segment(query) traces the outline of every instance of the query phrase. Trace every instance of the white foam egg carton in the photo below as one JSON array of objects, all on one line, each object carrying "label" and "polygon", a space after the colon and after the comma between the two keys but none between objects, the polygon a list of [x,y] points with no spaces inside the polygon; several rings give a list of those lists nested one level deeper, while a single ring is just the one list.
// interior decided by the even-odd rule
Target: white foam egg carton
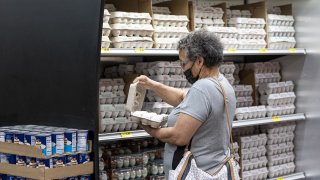
[{"label": "white foam egg carton", "polygon": [[169,8],[167,7],[161,7],[153,6],[152,9],[153,9],[153,13],[156,14],[160,14],[167,15],[171,14],[171,12]]},{"label": "white foam egg carton", "polygon": [[295,110],[295,108],[294,104],[290,104],[290,105],[272,106],[267,106],[267,116],[269,117],[285,115],[294,114]]},{"label": "white foam egg carton", "polygon": [[118,48],[152,48],[153,44],[152,38],[148,37],[133,37],[120,36],[116,37],[112,37],[111,39],[113,47]]},{"label": "white foam egg carton", "polygon": [[106,8],[109,12],[113,12],[116,11],[116,7],[112,4],[105,4],[104,7],[105,10]]},{"label": "white foam egg carton", "polygon": [[247,96],[245,97],[237,97],[237,101],[236,104],[237,108],[242,107],[247,107],[252,106],[253,102],[253,100],[252,96]]},{"label": "white foam egg carton", "polygon": [[130,114],[132,115],[131,118],[132,122],[140,124],[138,123],[140,123],[144,125],[150,126],[154,128],[159,128],[165,125],[167,122],[168,115],[163,114],[159,115],[155,113],[152,113],[144,111],[137,111]]},{"label": "white foam egg carton", "polygon": [[269,171],[268,170],[266,167],[263,167],[263,168],[251,170],[249,171],[243,171],[242,176],[243,180],[260,180],[267,179]]},{"label": "white foam egg carton", "polygon": [[277,144],[293,141],[295,136],[293,132],[281,132],[283,133],[275,134],[268,134],[268,141],[267,143],[271,145],[273,144]]},{"label": "white foam egg carton", "polygon": [[234,86],[233,86],[235,93],[236,97],[238,97],[251,96],[253,91],[253,89],[251,85],[236,85]]},{"label": "white foam egg carton", "polygon": [[223,45],[224,45],[224,49],[237,49],[239,47],[239,43],[237,39],[235,38],[222,38],[220,39]]},{"label": "white foam egg carton", "polygon": [[256,73],[255,76],[255,83],[258,84],[266,83],[279,82],[281,80],[281,76],[280,73]]},{"label": "white foam egg carton", "polygon": [[150,24],[152,19],[149,13],[142,13],[128,12],[114,11],[116,12],[111,12],[111,14],[110,19],[112,24]]},{"label": "white foam egg carton", "polygon": [[264,19],[262,18],[231,18],[228,23],[230,27],[235,27],[245,29],[263,29],[265,25],[266,24]]},{"label": "white foam egg carton", "polygon": [[235,116],[237,120],[245,120],[249,119],[262,118],[266,116],[267,112],[266,107],[264,106],[251,106],[253,107],[249,107],[237,108],[236,111],[236,116]]},{"label": "white foam egg carton", "polygon": [[238,49],[255,49],[266,48],[267,44],[265,40],[263,39],[239,39],[238,42],[239,46],[238,44]]},{"label": "white foam egg carton", "polygon": [[104,132],[108,133],[113,132],[117,132],[126,131],[135,130],[138,128],[138,124],[136,123],[134,123],[129,119],[125,117],[122,117],[118,118],[105,118],[100,120],[100,132]]},{"label": "white foam egg carton", "polygon": [[275,62],[255,63],[250,63],[246,64],[245,69],[246,70],[252,70],[256,73],[258,74],[265,73],[275,73],[280,71],[280,63],[275,61]]},{"label": "white foam egg carton", "polygon": [[101,48],[109,48],[111,43],[111,42],[108,36],[102,36],[101,44]]},{"label": "white foam egg carton", "polygon": [[294,48],[296,44],[296,41],[294,37],[269,37],[268,44],[268,48],[271,49],[285,49]]},{"label": "white foam egg carton", "polygon": [[268,18],[268,24],[272,26],[293,26],[294,20],[293,16],[284,15],[268,14],[267,20]]},{"label": "white foam egg carton", "polygon": [[294,83],[291,81],[283,81],[285,82],[272,83],[268,83],[260,84],[258,90],[261,95],[279,93],[289,92],[293,92],[294,90]]},{"label": "white foam egg carton", "polygon": [[156,26],[154,29],[154,37],[157,38],[181,38],[190,32],[189,31],[187,28],[188,27],[173,27],[167,28],[169,27]]},{"label": "white foam egg carton", "polygon": [[151,24],[111,24],[111,32],[114,37],[121,36],[127,36],[131,37],[132,36],[151,37],[153,34],[154,30]]},{"label": "white foam egg carton", "polygon": [[282,176],[288,174],[294,173],[295,169],[296,166],[295,166],[294,162],[291,162],[289,163],[276,166],[269,167],[269,170],[268,177],[271,178]]},{"label": "white foam egg carton", "polygon": [[266,33],[264,29],[239,29],[237,30],[238,34],[238,39],[265,39]]},{"label": "white foam egg carton", "polygon": [[222,8],[213,7],[209,6],[205,6],[207,7],[199,7],[195,8],[195,16],[196,18],[211,19],[220,19],[222,18],[224,13],[222,9]]},{"label": "white foam egg carton", "polygon": [[187,16],[183,15],[168,15],[158,14],[154,14],[153,17],[153,25],[155,26],[172,27],[186,27],[188,24],[189,20]]},{"label": "white foam egg carton", "polygon": [[134,84],[130,84],[127,100],[126,109],[127,110],[131,112],[140,111],[142,108],[146,93],[146,89],[142,86],[137,83],[132,83]]},{"label": "white foam egg carton", "polygon": [[110,14],[108,10],[109,9],[104,9],[103,21],[104,23],[108,23],[110,18]]},{"label": "white foam egg carton", "polygon": [[158,114],[170,114],[171,112],[174,108],[174,107],[164,102],[145,102],[143,107],[142,109],[143,111],[154,112]]},{"label": "white foam egg carton", "polygon": [[115,105],[109,104],[103,104],[102,106],[101,104],[99,108],[100,112],[100,118],[111,118],[124,117],[128,117],[130,114],[126,112],[125,105],[126,104],[113,104]]},{"label": "white foam egg carton", "polygon": [[246,149],[254,147],[264,146],[267,142],[267,138],[266,134],[263,133],[263,134],[247,136],[244,136],[240,138],[241,143],[241,147],[242,149]]},{"label": "white foam egg carton", "polygon": [[235,64],[233,63],[224,63],[220,65],[219,69],[220,73],[227,74],[233,74],[235,70]]},{"label": "white foam egg carton", "polygon": [[178,41],[181,39],[178,38],[154,38],[154,48],[163,49],[176,49]]},{"label": "white foam egg carton", "polygon": [[238,32],[236,28],[232,27],[206,27],[205,29],[216,34],[218,37],[223,38],[237,38],[238,34]]},{"label": "white foam egg carton", "polygon": [[119,104],[119,103],[121,104],[125,102],[125,99],[126,97],[123,91],[116,91],[112,92],[101,92],[99,96],[99,100],[100,104]]},{"label": "white foam egg carton", "polygon": [[296,97],[294,92],[286,92],[284,93],[279,93],[266,95],[262,95],[260,98],[260,103],[263,105],[275,106],[284,105],[289,105],[294,104]]},{"label": "white foam egg carton", "polygon": [[295,31],[294,27],[288,26],[269,26],[268,29],[269,37],[294,37],[295,33]]},{"label": "white foam egg carton", "polygon": [[268,156],[270,156],[274,155],[288,152],[292,152],[294,148],[294,146],[293,142],[286,142],[288,143],[274,144],[270,145],[268,144],[266,148],[267,148],[267,152]]}]

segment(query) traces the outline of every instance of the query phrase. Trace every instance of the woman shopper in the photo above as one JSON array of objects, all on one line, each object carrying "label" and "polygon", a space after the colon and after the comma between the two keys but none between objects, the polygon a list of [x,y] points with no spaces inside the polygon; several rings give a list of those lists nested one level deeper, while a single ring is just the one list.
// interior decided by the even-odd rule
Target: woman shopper
[{"label": "woman shopper", "polygon": [[[220,174],[230,174],[224,162],[231,155],[230,144],[230,130],[232,127],[232,122],[236,108],[236,100],[233,88],[225,77],[219,73],[219,67],[223,62],[223,46],[218,38],[213,33],[203,30],[190,33],[178,42],[179,60],[187,80],[192,85],[188,92],[168,86],[152,80],[143,75],[136,78],[134,82],[137,82],[145,88],[153,91],[166,102],[176,108],[168,116],[168,127],[155,129],[148,126],[141,125],[150,135],[166,143],[165,148],[164,163],[167,180],[170,170],[174,170],[182,159],[185,147],[189,144],[188,148],[192,153],[197,166],[202,170],[209,174],[215,174],[218,170]],[[224,94],[226,98],[226,106],[225,108]]]}]

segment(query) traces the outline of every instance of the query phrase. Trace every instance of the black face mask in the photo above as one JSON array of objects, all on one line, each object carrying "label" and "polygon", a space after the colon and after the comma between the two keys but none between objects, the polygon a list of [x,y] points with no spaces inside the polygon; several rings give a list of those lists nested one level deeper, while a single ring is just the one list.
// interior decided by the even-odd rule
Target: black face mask
[{"label": "black face mask", "polygon": [[187,80],[190,84],[194,84],[199,78],[199,74],[197,77],[193,77],[191,70],[194,64],[194,62],[192,66],[192,67],[185,71],[184,70],[184,75],[185,75]]}]

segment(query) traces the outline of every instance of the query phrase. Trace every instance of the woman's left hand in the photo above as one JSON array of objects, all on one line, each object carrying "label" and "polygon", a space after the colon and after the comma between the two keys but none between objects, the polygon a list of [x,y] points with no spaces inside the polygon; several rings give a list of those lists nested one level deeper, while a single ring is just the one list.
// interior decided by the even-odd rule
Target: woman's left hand
[{"label": "woman's left hand", "polygon": [[156,128],[153,128],[149,126],[145,125],[144,125],[140,123],[139,126],[142,128],[149,134],[153,137],[157,136],[156,135],[156,131],[160,129]]}]

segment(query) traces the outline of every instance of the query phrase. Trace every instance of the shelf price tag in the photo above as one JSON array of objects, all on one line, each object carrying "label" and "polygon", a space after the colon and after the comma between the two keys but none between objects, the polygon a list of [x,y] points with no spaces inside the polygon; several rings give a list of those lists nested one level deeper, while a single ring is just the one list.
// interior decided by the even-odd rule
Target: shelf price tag
[{"label": "shelf price tag", "polygon": [[277,116],[274,116],[271,118],[273,122],[277,122],[281,121],[281,117]]},{"label": "shelf price tag", "polygon": [[267,51],[267,49],[265,48],[260,48],[259,51],[259,53],[266,53]]},{"label": "shelf price tag", "polygon": [[136,48],[134,49],[135,53],[141,53],[145,51],[145,49],[143,48]]},{"label": "shelf price tag", "polygon": [[110,48],[101,48],[101,53],[110,53]]},{"label": "shelf price tag", "polygon": [[280,177],[276,178],[276,180],[284,180],[284,178],[283,177]]},{"label": "shelf price tag", "polygon": [[133,137],[132,133],[130,132],[121,132],[120,134],[121,138],[124,138]]},{"label": "shelf price tag", "polygon": [[290,53],[296,53],[296,48],[289,48],[288,51]]},{"label": "shelf price tag", "polygon": [[237,50],[234,48],[230,48],[226,51],[229,53],[236,53]]}]

